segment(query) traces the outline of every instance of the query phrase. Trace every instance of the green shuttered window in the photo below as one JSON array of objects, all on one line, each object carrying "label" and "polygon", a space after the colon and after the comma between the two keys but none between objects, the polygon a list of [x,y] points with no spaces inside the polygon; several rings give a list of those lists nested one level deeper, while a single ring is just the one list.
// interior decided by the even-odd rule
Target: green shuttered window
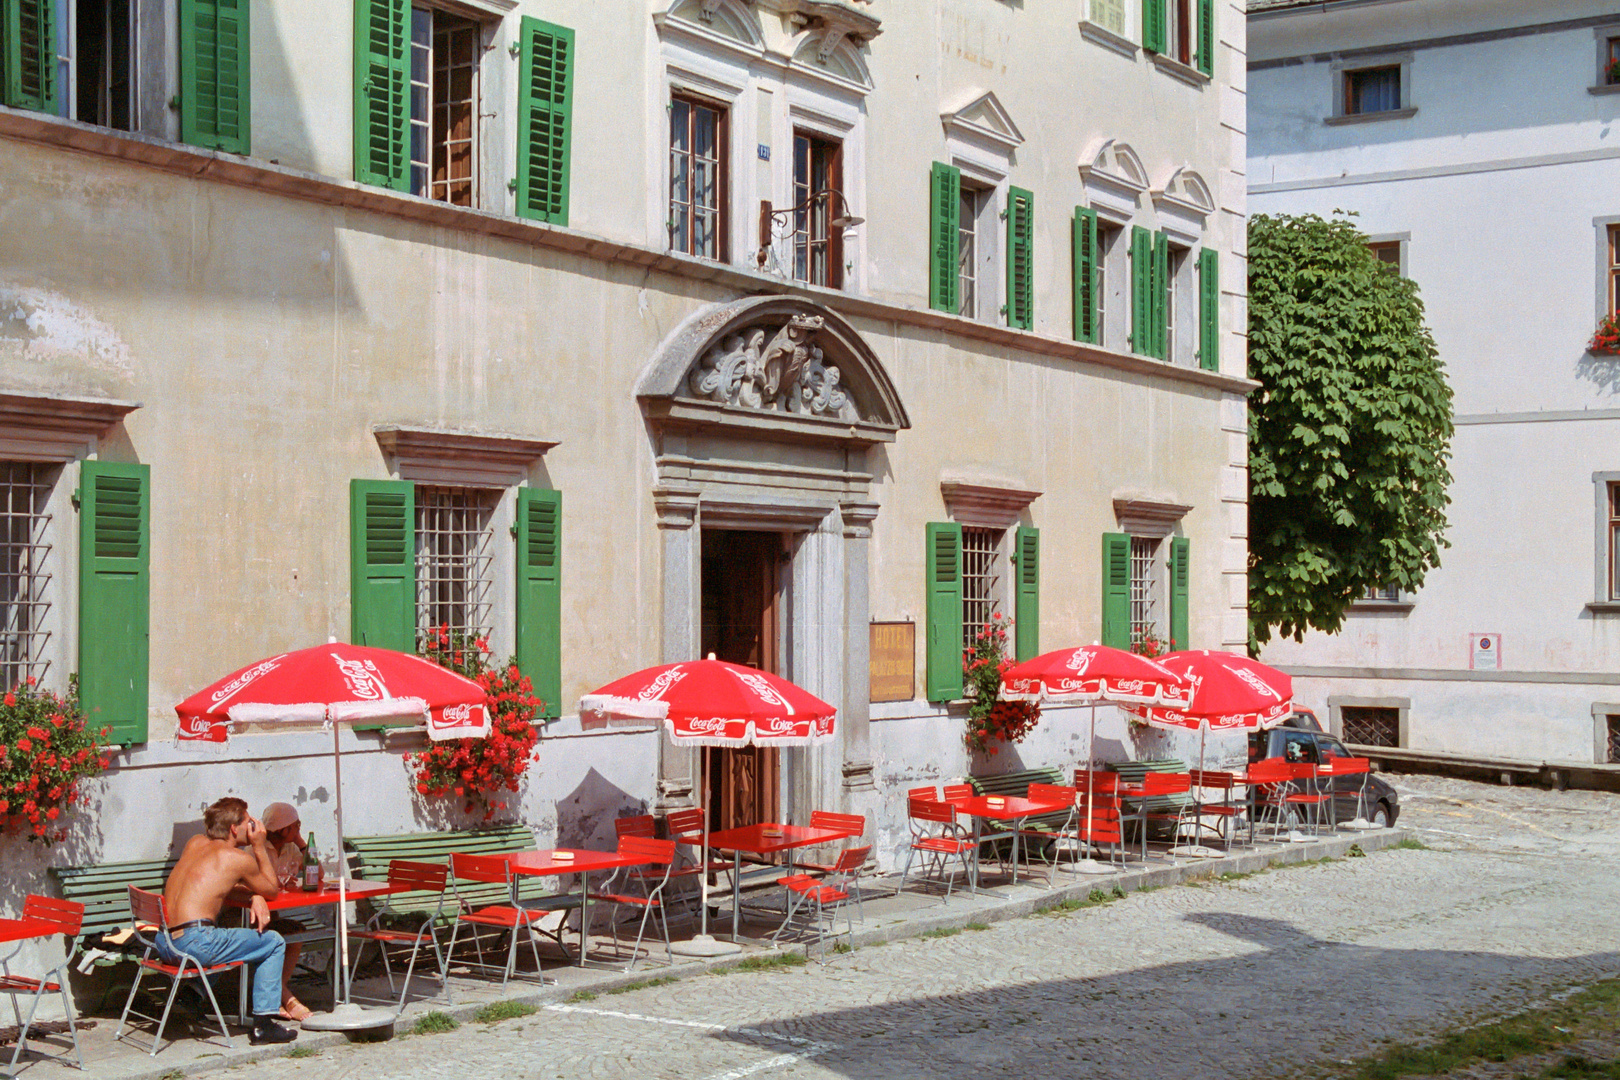
[{"label": "green shuttered window", "polygon": [[1167,47],[1168,31],[1166,0],[1142,0],[1142,48],[1148,52],[1164,53]]},{"label": "green shuttered window", "polygon": [[416,645],[415,503],[415,486],[407,481],[378,481],[352,480],[351,485],[351,641],[356,644],[414,652]]},{"label": "green shuttered window", "polygon": [[1022,527],[1017,530],[1015,552],[1016,556],[1015,653],[1017,661],[1028,660],[1039,654],[1040,608],[1039,604],[1040,582],[1039,528]]},{"label": "green shuttered window", "polygon": [[931,308],[955,314],[959,311],[959,269],[960,169],[935,161],[932,166],[930,181],[930,226],[929,303]]},{"label": "green shuttered window", "polygon": [[1034,282],[1033,253],[1033,196],[1030,191],[1010,186],[1008,195],[1007,272],[1007,317],[1010,328],[1033,329],[1033,302]]},{"label": "green shuttered window", "polygon": [[1169,649],[1173,651],[1190,648],[1189,625],[1190,540],[1183,537],[1175,537],[1170,540],[1169,576],[1170,580],[1169,627]]},{"label": "green shuttered window", "polygon": [[1152,355],[1161,360],[1168,360],[1169,276],[1169,261],[1168,238],[1164,232],[1158,232],[1153,235],[1153,246],[1150,290],[1151,302],[1151,318],[1150,327],[1153,338]]},{"label": "green shuttered window", "polygon": [[0,0],[0,98],[6,106],[55,113],[58,97],[56,56],[59,48],[56,21],[56,0]]},{"label": "green shuttered window", "polygon": [[354,142],[354,165],[356,181],[407,192],[411,183],[408,138],[411,114],[409,101],[410,79],[409,24],[411,8],[408,0],[355,0]]},{"label": "green shuttered window", "polygon": [[1098,344],[1100,338],[1097,312],[1096,277],[1098,269],[1098,219],[1095,210],[1076,206],[1072,226],[1073,335],[1076,341]]},{"label": "green shuttered window", "polygon": [[517,515],[518,574],[516,600],[516,652],[519,669],[531,679],[536,694],[545,702],[540,716],[554,718],[560,715],[561,693],[560,666],[561,599],[561,492],[553,490],[523,488],[518,490]]},{"label": "green shuttered window", "polygon": [[962,547],[962,527],[955,522],[933,522],[926,525],[926,601],[927,605],[926,692],[930,702],[952,701],[961,697],[963,692]]},{"label": "green shuttered window", "polygon": [[1215,35],[1214,23],[1215,17],[1215,0],[1197,0],[1197,9],[1198,31],[1195,63],[1199,71],[1206,75],[1213,76]]},{"label": "green shuttered window", "polygon": [[249,21],[248,0],[180,0],[180,111],[182,140],[190,144],[240,154],[249,153],[250,80]]},{"label": "green shuttered window", "polygon": [[1214,249],[1206,248],[1200,251],[1198,263],[1199,283],[1199,366],[1205,370],[1218,371],[1220,366],[1219,359],[1219,309],[1220,289],[1218,267],[1218,253]]},{"label": "green shuttered window", "polygon": [[1139,355],[1154,356],[1154,338],[1151,328],[1151,299],[1152,232],[1138,226],[1133,226],[1131,232],[1130,258],[1131,284],[1131,325],[1130,340],[1132,351]]},{"label": "green shuttered window", "polygon": [[143,742],[147,737],[149,666],[150,526],[150,466],[85,460],[82,464],[80,494],[79,669],[81,699],[92,728],[111,727],[110,741],[121,744]]},{"label": "green shuttered window", "polygon": [[1127,534],[1109,533],[1102,536],[1102,644],[1121,649],[1129,649],[1131,645],[1130,539]]},{"label": "green shuttered window", "polygon": [[521,67],[519,91],[517,210],[520,216],[564,226],[568,221],[569,181],[573,68],[575,60],[574,31],[526,16],[521,23]]}]

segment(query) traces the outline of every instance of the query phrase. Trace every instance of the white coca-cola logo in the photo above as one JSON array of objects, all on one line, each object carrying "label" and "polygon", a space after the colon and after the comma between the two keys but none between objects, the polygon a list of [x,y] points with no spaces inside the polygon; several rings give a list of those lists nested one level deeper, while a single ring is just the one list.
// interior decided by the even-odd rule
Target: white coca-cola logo
[{"label": "white coca-cola logo", "polygon": [[759,723],[756,728],[761,734],[770,735],[779,735],[788,734],[794,731],[796,725],[790,719],[779,717],[771,717]]},{"label": "white coca-cola logo", "polygon": [[456,705],[448,706],[441,710],[441,717],[438,726],[443,727],[449,727],[469,725],[482,725],[484,706],[466,703]]},{"label": "white coca-cola logo", "polygon": [[1231,668],[1230,670],[1241,680],[1257,692],[1273,699],[1279,699],[1280,695],[1253,671],[1245,668]]},{"label": "white coca-cola logo", "polygon": [[1085,674],[1093,658],[1089,649],[1081,648],[1075,650],[1070,656],[1065,666],[1069,670],[1079,674]]},{"label": "white coca-cola logo", "polygon": [[793,715],[794,709],[769,683],[762,675],[744,672],[738,674],[738,679],[766,704],[779,706],[786,710],[788,715]]},{"label": "white coca-cola logo", "polygon": [[1145,688],[1145,681],[1141,679],[1133,679],[1129,680],[1117,680],[1114,684],[1114,688],[1116,692],[1125,693],[1141,693]]},{"label": "white coca-cola logo", "polygon": [[194,714],[193,715],[181,717],[179,730],[182,737],[200,738],[210,736],[214,723],[204,715]]},{"label": "white coca-cola logo", "polygon": [[690,722],[689,727],[693,732],[701,734],[718,734],[724,732],[727,722],[724,718],[716,717],[697,717]]},{"label": "white coca-cola logo", "polygon": [[651,683],[641,689],[637,696],[638,700],[658,700],[662,698],[663,694],[686,677],[687,672],[679,668],[672,668],[660,673]]},{"label": "white coca-cola logo", "polygon": [[241,672],[229,682],[214,691],[211,695],[211,704],[216,705],[233,696],[249,684],[278,667],[281,655],[263,661]]},{"label": "white coca-cola logo", "polygon": [[335,652],[331,655],[351,693],[356,699],[372,701],[390,697],[374,664],[368,660],[347,660]]}]

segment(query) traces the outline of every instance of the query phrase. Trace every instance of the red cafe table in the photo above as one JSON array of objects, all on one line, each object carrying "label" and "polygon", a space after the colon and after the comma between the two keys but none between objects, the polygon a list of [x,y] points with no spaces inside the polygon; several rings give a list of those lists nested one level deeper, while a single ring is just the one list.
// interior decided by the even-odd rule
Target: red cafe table
[{"label": "red cafe table", "polygon": [[[1069,807],[1068,801],[1053,802],[1032,800],[1026,797],[977,795],[944,800],[959,812],[971,816],[974,822],[972,874],[971,891],[979,892],[979,850],[981,841],[1011,837],[1012,842],[1012,884],[1016,884],[1020,837],[1025,820],[1030,817],[1059,812]],[[982,835],[982,822],[987,820],[1014,822],[1013,830]]]},{"label": "red cafe table", "polygon": [[585,964],[588,947],[589,915],[589,896],[588,877],[591,872],[646,865],[646,860],[613,852],[576,849],[550,849],[517,853],[505,856],[514,874],[539,877],[552,876],[578,875],[580,882],[580,945],[577,963],[581,968]]},{"label": "red cafe table", "polygon": [[707,842],[710,849],[733,852],[734,857],[733,878],[732,941],[739,941],[741,865],[744,854],[765,856],[786,852],[789,860],[783,870],[784,876],[792,874],[792,850],[850,839],[858,834],[842,829],[788,825],[773,823],[760,823],[709,833]]}]

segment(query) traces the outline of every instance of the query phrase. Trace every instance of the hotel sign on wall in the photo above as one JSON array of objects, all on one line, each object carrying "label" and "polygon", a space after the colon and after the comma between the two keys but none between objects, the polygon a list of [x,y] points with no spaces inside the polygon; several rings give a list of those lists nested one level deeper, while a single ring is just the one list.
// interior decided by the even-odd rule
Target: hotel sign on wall
[{"label": "hotel sign on wall", "polygon": [[908,701],[915,696],[914,680],[915,672],[915,623],[907,622],[874,622],[870,624],[869,671],[871,702]]}]

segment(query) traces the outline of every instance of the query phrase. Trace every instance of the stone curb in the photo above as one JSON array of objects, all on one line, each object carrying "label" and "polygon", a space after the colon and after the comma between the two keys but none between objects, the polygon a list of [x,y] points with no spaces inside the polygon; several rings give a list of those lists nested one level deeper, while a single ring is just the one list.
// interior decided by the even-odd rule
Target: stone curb
[{"label": "stone curb", "polygon": [[[1085,901],[1094,889],[1109,892],[1116,886],[1126,893],[1215,878],[1225,874],[1251,874],[1277,866],[1341,858],[1356,844],[1367,854],[1394,846],[1413,835],[1410,830],[1394,828],[1278,846],[1258,851],[1245,851],[1215,858],[1185,860],[1176,864],[1083,877],[1032,897],[1005,900],[990,906],[967,910],[942,904],[938,915],[916,915],[892,925],[857,931],[848,942],[857,948],[917,937],[939,930],[960,930],[973,923],[994,923],[1026,917],[1059,906],[1070,900]],[[220,1069],[289,1056],[294,1049],[324,1050],[359,1042],[340,1032],[302,1032],[296,1043],[228,1051],[172,1066],[154,1064],[151,1068],[117,1073],[119,1080],[168,1080],[173,1077],[201,1075]],[[587,985],[519,991],[502,1001],[544,1006],[564,1003],[571,995],[583,992],[598,996],[630,985],[665,978],[683,979],[741,966],[750,956],[728,956],[709,960],[691,960],[668,967],[651,967],[634,973],[605,972]],[[490,1002],[444,1006],[436,1010],[466,1024]]]}]

